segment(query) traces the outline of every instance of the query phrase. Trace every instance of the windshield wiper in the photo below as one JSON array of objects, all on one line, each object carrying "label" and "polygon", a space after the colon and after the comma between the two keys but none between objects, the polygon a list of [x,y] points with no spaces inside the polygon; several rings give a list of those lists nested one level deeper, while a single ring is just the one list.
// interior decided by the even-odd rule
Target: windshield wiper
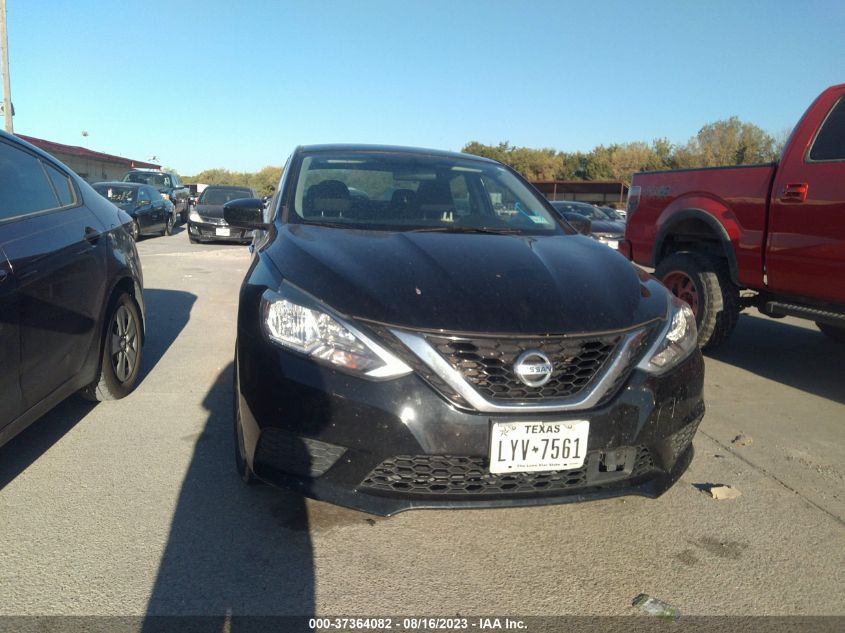
[{"label": "windshield wiper", "polygon": [[519,229],[507,228],[478,227],[459,225],[453,226],[424,227],[409,230],[408,232],[418,232],[422,233],[427,232],[452,233],[470,233],[491,234],[502,235],[517,234],[521,232]]}]

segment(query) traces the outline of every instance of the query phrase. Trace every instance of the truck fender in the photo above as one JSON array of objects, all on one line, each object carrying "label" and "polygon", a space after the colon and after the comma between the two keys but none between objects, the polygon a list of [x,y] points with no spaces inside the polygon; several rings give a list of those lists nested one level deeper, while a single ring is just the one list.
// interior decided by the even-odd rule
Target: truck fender
[{"label": "truck fender", "polygon": [[[722,205],[715,206],[712,199],[705,199],[709,203],[710,209],[699,207],[685,206],[679,209],[673,205],[667,208],[658,219],[658,229],[653,246],[652,257],[652,266],[657,266],[666,240],[682,222],[690,220],[698,220],[706,224],[718,239],[726,256],[732,281],[740,286],[734,241],[740,238],[741,231],[730,210]],[[692,201],[687,200],[688,204]]]}]

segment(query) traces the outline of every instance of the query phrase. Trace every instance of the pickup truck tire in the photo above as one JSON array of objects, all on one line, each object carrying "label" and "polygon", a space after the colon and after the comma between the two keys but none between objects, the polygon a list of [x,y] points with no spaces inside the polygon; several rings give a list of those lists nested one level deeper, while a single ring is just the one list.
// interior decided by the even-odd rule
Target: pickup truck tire
[{"label": "pickup truck tire", "polygon": [[815,322],[820,331],[828,337],[833,340],[840,343],[845,343],[845,328],[823,323]]},{"label": "pickup truck tire", "polygon": [[689,303],[696,316],[699,347],[703,349],[715,349],[727,340],[735,327],[741,310],[738,287],[732,282],[725,262],[699,253],[689,252],[678,252],[670,255],[660,262],[656,269],[655,274],[675,295]]}]

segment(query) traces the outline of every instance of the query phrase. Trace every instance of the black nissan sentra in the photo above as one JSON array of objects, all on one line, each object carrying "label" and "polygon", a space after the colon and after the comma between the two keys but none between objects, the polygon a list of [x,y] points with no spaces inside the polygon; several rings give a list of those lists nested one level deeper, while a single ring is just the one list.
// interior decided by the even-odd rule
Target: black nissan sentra
[{"label": "black nissan sentra", "polygon": [[262,480],[323,500],[385,515],[413,508],[510,506],[555,503],[626,494],[658,496],[678,478],[692,459],[692,438],[703,415],[703,368],[692,311],[618,253],[574,230],[514,171],[492,160],[438,151],[368,146],[313,146],[298,148],[287,163],[277,195],[266,210],[257,198],[229,202],[223,214],[230,225],[257,231],[253,261],[240,292],[235,369],[235,459],[244,481]]}]

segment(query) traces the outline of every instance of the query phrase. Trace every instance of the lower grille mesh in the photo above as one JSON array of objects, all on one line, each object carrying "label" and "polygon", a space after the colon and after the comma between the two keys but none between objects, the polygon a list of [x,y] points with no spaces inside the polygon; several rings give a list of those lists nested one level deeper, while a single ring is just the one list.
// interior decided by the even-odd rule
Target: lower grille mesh
[{"label": "lower grille mesh", "polygon": [[[488,459],[483,457],[412,455],[402,455],[385,460],[371,472],[361,484],[362,491],[382,494],[439,496],[444,495],[465,497],[472,496],[539,496],[591,485],[590,479],[591,463],[603,459],[600,450],[588,454],[584,465],[580,469],[531,473],[513,473],[493,474],[488,471]],[[652,458],[647,446],[637,447],[636,458],[630,476],[620,472],[618,479],[644,474],[655,468]],[[603,474],[603,480],[608,481],[607,475]]]}]

